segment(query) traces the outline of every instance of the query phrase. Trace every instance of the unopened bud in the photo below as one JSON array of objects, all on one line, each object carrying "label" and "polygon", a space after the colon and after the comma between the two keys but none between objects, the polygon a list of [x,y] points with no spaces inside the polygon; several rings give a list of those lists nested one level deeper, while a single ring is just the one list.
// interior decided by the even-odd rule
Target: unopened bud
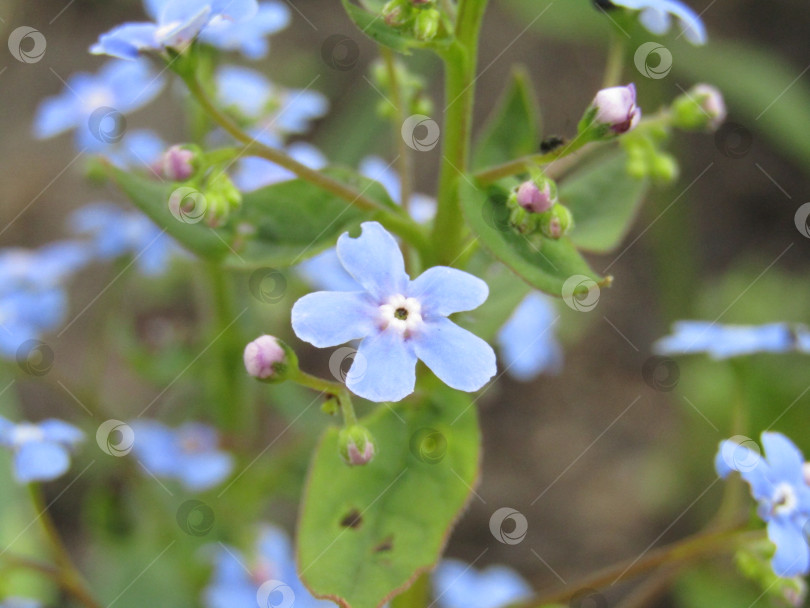
[{"label": "unopened bud", "polygon": [[411,8],[407,0],[391,0],[383,6],[382,13],[383,19],[386,24],[391,27],[399,27],[405,24],[410,17]]},{"label": "unopened bud", "polygon": [[675,99],[672,105],[673,119],[673,125],[684,130],[704,130],[715,131],[724,121],[727,114],[725,103],[722,95],[716,87],[706,84],[698,84],[685,94]]},{"label": "unopened bud", "polygon": [[517,190],[517,203],[526,210],[535,213],[542,213],[548,211],[555,203],[550,184],[546,182],[541,190],[533,180],[529,180],[522,183]]},{"label": "unopened bud", "polygon": [[635,84],[624,86],[610,87],[599,91],[592,102],[591,111],[593,112],[592,123],[596,126],[606,127],[605,135],[614,134],[623,134],[633,129],[641,119],[641,110],[636,104],[636,93]]},{"label": "unopened bud", "polygon": [[204,194],[208,205],[207,212],[207,223],[212,227],[218,227],[225,224],[231,212],[239,207],[242,201],[242,195],[227,175],[223,172],[217,172],[209,181]]},{"label": "unopened bud", "polygon": [[259,380],[272,383],[284,381],[291,367],[297,367],[297,359],[292,351],[282,342],[270,335],[263,335],[248,344],[245,348],[243,357],[245,367],[249,375]]},{"label": "unopened bud", "polygon": [[564,206],[560,204],[555,204],[550,210],[543,214],[540,225],[542,233],[547,237],[556,240],[566,235],[573,227],[573,218],[569,210]]},{"label": "unopened bud", "polygon": [[165,178],[171,181],[186,181],[192,177],[195,172],[194,161],[195,155],[193,151],[187,148],[176,145],[169,148],[162,156],[160,160],[160,174]]},{"label": "unopened bud", "polygon": [[803,578],[798,577],[787,580],[785,586],[781,589],[781,594],[790,606],[797,608],[804,606],[807,595],[807,584]]},{"label": "unopened bud", "polygon": [[414,29],[414,34],[416,38],[422,41],[428,42],[434,39],[438,33],[441,20],[441,13],[435,8],[421,9],[416,18]]},{"label": "unopened bud", "polygon": [[351,466],[365,465],[371,461],[375,454],[375,448],[372,435],[365,427],[358,425],[354,425],[342,429],[339,434],[338,442],[339,446],[339,452],[344,461]]}]

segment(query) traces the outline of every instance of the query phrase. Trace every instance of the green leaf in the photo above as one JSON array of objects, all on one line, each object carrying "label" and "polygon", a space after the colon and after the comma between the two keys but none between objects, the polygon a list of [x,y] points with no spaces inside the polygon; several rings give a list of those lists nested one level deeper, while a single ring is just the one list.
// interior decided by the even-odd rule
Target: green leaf
[{"label": "green leaf", "polygon": [[575,226],[570,236],[574,245],[585,250],[603,253],[611,250],[619,245],[627,233],[642,203],[648,187],[648,181],[631,177],[626,171],[627,155],[621,151],[616,151],[607,156],[586,164],[564,179],[559,186],[559,199],[573,214]]},{"label": "green leaf", "polygon": [[211,260],[221,260],[228,252],[228,231],[209,228],[204,222],[186,223],[175,218],[169,208],[169,200],[173,192],[184,185],[176,183],[154,180],[141,175],[127,172],[108,164],[108,169],[115,182],[134,205],[152,220],[157,226],[163,229],[181,245],[193,253]]},{"label": "green leaf", "polygon": [[328,429],[313,458],[298,531],[298,555],[302,580],[316,596],[336,601],[345,608],[373,608],[381,606],[413,583],[420,574],[429,570],[438,559],[453,525],[467,502],[478,476],[480,435],[476,410],[467,396],[454,391],[443,390],[422,403],[381,407],[362,422],[375,437],[378,456],[367,466],[350,468],[338,457],[337,428]]},{"label": "green leaf", "polygon": [[345,9],[349,17],[362,32],[377,43],[404,54],[410,54],[410,48],[422,45],[412,37],[408,36],[394,28],[387,25],[383,19],[381,8],[374,12],[370,12],[354,4],[349,0],[342,0]]},{"label": "green leaf", "polygon": [[487,123],[475,147],[473,158],[473,167],[477,169],[499,165],[523,156],[537,153],[540,141],[540,113],[530,78],[525,69],[517,67],[513,70],[510,83],[498,104],[497,108]]},{"label": "green leaf", "polygon": [[536,234],[530,238],[517,232],[509,223],[509,211],[506,206],[507,192],[499,186],[494,186],[486,192],[476,187],[469,178],[461,180],[461,205],[466,221],[483,245],[499,260],[530,285],[553,296],[561,297],[565,282],[576,275],[581,275],[601,285],[609,285],[611,279],[602,277],[595,273],[577,250],[570,238],[555,240],[544,238],[536,242]]}]

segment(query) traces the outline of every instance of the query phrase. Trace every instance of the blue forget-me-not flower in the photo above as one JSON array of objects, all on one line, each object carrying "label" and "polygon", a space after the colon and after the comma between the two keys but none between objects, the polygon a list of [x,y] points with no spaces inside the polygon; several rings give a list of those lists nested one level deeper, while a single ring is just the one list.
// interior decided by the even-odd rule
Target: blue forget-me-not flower
[{"label": "blue forget-me-not flower", "polygon": [[810,330],[800,325],[793,325],[786,323],[775,323],[751,326],[735,325],[722,325],[707,321],[678,321],[673,326],[673,333],[660,339],[653,345],[653,349],[657,354],[666,355],[706,353],[715,359],[722,359],[762,352],[773,353],[784,353],[793,351],[810,352]]},{"label": "blue forget-me-not flower", "polygon": [[529,599],[532,595],[532,589],[519,574],[507,567],[498,565],[490,566],[480,571],[465,563],[454,559],[447,559],[440,562],[433,575],[433,583],[435,603],[441,608],[499,608],[518,601]]},{"label": "blue forget-me-not flower", "polygon": [[810,518],[810,489],[804,475],[804,459],[798,448],[784,435],[774,432],[763,432],[760,438],[766,454],[766,458],[761,457],[759,451],[730,440],[721,442],[715,461],[715,467],[721,478],[725,478],[733,471],[737,471],[749,485],[753,496],[759,503],[758,514],[767,524],[768,537],[775,544],[776,549],[771,565],[778,576],[787,578],[807,574],[810,569],[810,550],[805,534],[807,522]]},{"label": "blue forget-me-not flower", "polygon": [[72,425],[57,419],[49,419],[36,424],[26,422],[15,424],[0,415],[0,446],[10,449],[14,454],[13,467],[15,478],[22,483],[54,480],[68,471],[70,464],[70,453],[84,438],[82,431]]},{"label": "blue forget-me-not flower", "polygon": [[528,381],[542,373],[556,374],[561,370],[563,357],[562,349],[555,336],[554,326],[559,317],[550,298],[538,292],[532,292],[524,298],[498,332],[497,339],[502,357],[505,371],[517,380]]},{"label": "blue forget-me-not flower", "polygon": [[469,392],[479,390],[496,372],[495,353],[487,343],[448,319],[449,314],[478,308],[488,297],[488,287],[484,281],[460,270],[439,266],[428,270],[412,281],[405,271],[403,256],[394,238],[378,222],[363,222],[361,236],[352,239],[347,232],[338,239],[337,254],[343,267],[362,287],[363,291],[322,291],[307,295],[297,301],[292,309],[292,326],[298,337],[318,347],[330,347],[361,338],[357,354],[346,378],[346,385],[354,393],[372,401],[399,401],[414,391],[416,359],[421,359],[441,380],[453,388]]},{"label": "blue forget-me-not flower", "polygon": [[605,4],[619,6],[629,9],[641,11],[639,18],[643,26],[653,34],[662,35],[670,29],[672,15],[678,20],[684,35],[691,43],[698,45],[705,44],[707,38],[705,26],[697,13],[684,3],[679,0],[603,0],[596,3],[601,6]]},{"label": "blue forget-me-not flower", "polygon": [[[359,168],[360,173],[380,183],[385,189],[394,202],[401,205],[401,181],[399,175],[392,169],[391,164],[376,156],[365,157],[360,163]],[[410,198],[408,209],[412,218],[419,223],[425,223],[434,218],[436,211],[436,201],[432,197],[418,193],[413,193]]]},{"label": "blue forget-me-not flower", "polygon": [[[255,560],[247,561],[241,552],[234,548],[223,545],[212,546],[214,567],[211,579],[203,594],[203,602],[206,608],[255,608],[263,590],[268,593],[273,590],[290,593],[296,608],[328,608],[335,605],[330,602],[314,598],[301,582],[297,574],[293,552],[286,534],[281,530],[273,526],[262,526],[258,537]],[[261,605],[271,605],[266,598],[260,598],[266,600]],[[278,586],[283,585],[286,589]]]},{"label": "blue forget-me-not flower", "polygon": [[114,60],[108,62],[95,74],[82,72],[74,74],[67,80],[65,89],[59,94],[46,99],[38,106],[34,122],[34,133],[39,138],[48,138],[71,129],[76,129],[76,147],[92,152],[97,152],[119,142],[124,134],[124,115],[147,104],[161,91],[164,81],[150,66],[146,59],[133,62]]},{"label": "blue forget-me-not flower", "polygon": [[[243,192],[249,192],[287,180],[293,179],[297,176],[287,169],[265,159],[257,157],[248,157],[240,160],[232,177],[235,185]],[[295,142],[286,147],[285,152],[292,158],[310,168],[318,170],[327,165],[327,159],[316,147],[306,142]]]},{"label": "blue forget-me-not flower", "polygon": [[196,492],[207,490],[220,484],[230,475],[234,465],[234,460],[231,454],[219,449],[219,436],[216,428],[200,423],[188,422],[174,430],[159,422],[151,420],[138,420],[130,424],[134,434],[133,453],[149,473],[157,477],[178,480],[187,490]]}]

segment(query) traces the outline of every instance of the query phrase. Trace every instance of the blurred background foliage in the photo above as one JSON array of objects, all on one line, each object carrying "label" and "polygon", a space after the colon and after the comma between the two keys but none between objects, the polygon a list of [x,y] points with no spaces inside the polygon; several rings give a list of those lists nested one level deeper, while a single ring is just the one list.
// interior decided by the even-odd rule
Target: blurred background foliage
[{"label": "blurred background foliage", "polygon": [[[559,307],[566,358],[564,373],[525,384],[504,381],[479,399],[484,439],[483,481],[450,541],[448,553],[482,565],[502,562],[516,567],[538,589],[696,531],[714,514],[721,493],[711,464],[718,440],[730,435],[732,404],[742,400],[748,412],[746,434],[754,437],[767,428],[783,431],[810,454],[808,360],[798,355],[759,355],[734,364],[693,357],[682,359],[664,384],[643,377],[651,343],[682,317],[752,324],[780,320],[810,323],[809,241],[794,226],[794,211],[810,198],[807,186],[810,163],[810,15],[803,0],[777,2],[689,0],[708,25],[710,44],[694,49],[671,33],[660,41],[673,53],[673,72],[659,81],[643,77],[633,66],[632,50],[653,36],[634,28],[622,80],[638,84],[640,105],[649,114],[697,82],[715,83],[724,92],[735,128],[713,135],[677,134],[673,140],[682,175],[674,185],[653,190],[630,234],[616,252],[591,258],[596,271],[609,270],[616,278],[593,312],[582,314]],[[109,268],[83,275],[73,290],[72,310],[89,309],[53,346],[58,366],[41,383],[18,378],[14,389],[0,393],[2,412],[17,408],[32,420],[52,415],[80,420],[81,385],[94,376],[104,388],[90,409],[100,416],[127,419],[154,402],[152,415],[177,423],[195,415],[205,397],[205,388],[183,380],[164,390],[202,343],[195,327],[210,311],[180,271],[156,284],[129,271],[101,294],[122,268]],[[67,213],[89,201],[120,197],[87,184],[69,138],[33,141],[30,126],[37,101],[60,90],[67,75],[102,63],[85,51],[102,30],[142,15],[138,0],[56,2],[5,0],[0,7],[0,35],[23,23],[44,32],[49,46],[44,62],[24,66],[3,52],[0,62],[0,171],[2,178],[0,246],[34,246],[61,237]],[[185,498],[175,486],[165,491],[129,464],[87,448],[77,458],[76,473],[95,462],[92,478],[79,477],[68,493],[68,477],[48,486],[56,519],[101,597],[116,597],[115,606],[186,606],[206,575],[204,546],[213,539],[183,534],[173,517]],[[585,0],[500,0],[490,4],[482,39],[476,125],[482,126],[517,62],[526,66],[543,111],[543,135],[572,135],[582,111],[600,85],[611,24]],[[331,160],[352,165],[371,152],[392,158],[394,141],[379,135],[389,127],[374,111],[381,99],[367,78],[376,47],[352,28],[338,1],[290,0],[296,14],[291,28],[273,38],[271,59],[255,65],[285,86],[312,87],[328,95],[333,109],[309,137]],[[311,402],[293,386],[277,386],[261,395],[273,407],[260,409],[252,435],[229,438],[258,457],[249,483],[233,482],[228,513],[214,491],[200,498],[215,505],[223,539],[246,548],[252,543],[247,523],[267,518],[292,529],[306,463],[320,429],[329,423],[315,406],[302,413],[294,404]],[[730,559],[719,559],[684,577],[656,606],[736,608],[756,602],[761,591],[753,584],[737,584]],[[9,482],[6,455],[0,453],[0,544],[23,552],[40,542],[21,489]],[[168,141],[183,140],[182,107],[163,98],[127,120],[129,127],[156,126]],[[491,513],[503,505],[518,509],[530,519],[528,539],[515,547],[494,542],[487,525]],[[303,287],[292,284],[279,306],[253,306],[248,334],[268,331],[290,336],[285,311]],[[320,55],[324,39],[339,32],[359,44],[361,60],[350,70],[329,69]],[[441,123],[441,68],[436,58],[420,52],[407,59],[412,71],[426,73]],[[439,149],[415,156],[418,190],[434,192]],[[307,366],[326,371],[326,360],[310,349],[300,349]],[[41,577],[14,577],[15,591],[42,586]],[[0,391],[12,381],[5,374]],[[147,567],[159,555],[159,567]]]}]

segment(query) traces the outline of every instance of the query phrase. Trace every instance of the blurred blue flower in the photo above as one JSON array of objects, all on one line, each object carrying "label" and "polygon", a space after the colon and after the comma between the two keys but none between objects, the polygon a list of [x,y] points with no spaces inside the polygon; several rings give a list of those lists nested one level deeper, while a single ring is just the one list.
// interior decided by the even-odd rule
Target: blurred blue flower
[{"label": "blurred blue flower", "polygon": [[14,455],[13,467],[16,480],[22,483],[53,480],[66,473],[70,465],[70,452],[84,439],[84,435],[79,429],[61,420],[51,419],[35,424],[25,422],[16,424],[0,416],[0,446],[11,450]]},{"label": "blurred blue flower", "polygon": [[14,358],[21,345],[27,341],[39,339],[43,333],[57,328],[62,322],[67,311],[68,300],[64,285],[68,278],[85,266],[91,256],[89,249],[83,244],[71,241],[59,241],[34,250],[10,248],[0,250],[0,357]]},{"label": "blurred blue flower", "polygon": [[[382,184],[394,202],[401,205],[401,181],[399,176],[393,168],[391,164],[376,156],[369,156],[362,160],[359,167],[360,173]],[[415,193],[410,196],[409,207],[409,213],[414,220],[419,223],[426,223],[434,218],[436,211],[436,201],[431,197],[419,193]]]},{"label": "blurred blue flower", "polygon": [[[307,132],[311,121],[324,115],[328,110],[329,105],[327,99],[319,92],[307,90],[286,89],[275,85],[260,72],[244,67],[227,65],[220,68],[216,74],[216,80],[218,99],[223,106],[236,111],[244,117],[255,122],[255,136],[262,135],[274,139],[286,134]],[[268,143],[264,139],[257,137],[261,141]]]},{"label": "blurred blue flower", "polygon": [[759,450],[728,440],[721,442],[715,461],[715,467],[720,477],[725,478],[733,471],[737,471],[750,486],[752,496],[759,502],[758,514],[767,524],[768,537],[777,547],[771,563],[773,570],[778,576],[787,578],[807,574],[810,570],[810,551],[805,535],[807,523],[810,518],[810,489],[804,475],[804,458],[798,448],[781,433],[765,432],[761,436],[761,441],[766,453],[766,459],[761,456]]},{"label": "blurred blue flower", "polygon": [[234,465],[234,460],[231,454],[219,449],[219,432],[213,427],[200,423],[189,422],[182,425],[176,429],[172,429],[157,421],[149,420],[138,420],[130,424],[134,434],[133,453],[149,473],[157,477],[177,480],[188,490],[194,492],[204,491],[220,484],[230,475]]},{"label": "blurred blue flower", "polygon": [[260,3],[256,16],[244,21],[236,21],[220,19],[211,22],[201,33],[200,40],[217,48],[230,51],[239,51],[246,57],[253,60],[260,59],[266,56],[269,50],[269,44],[267,37],[285,28],[290,23],[290,12],[286,5],[280,2],[271,1]]},{"label": "blurred blue flower", "polygon": [[297,270],[307,282],[321,290],[330,291],[339,291],[348,292],[362,290],[360,284],[346,271],[341,263],[335,248],[330,248],[311,258],[299,264]]},{"label": "blurred blue flower", "polygon": [[9,597],[0,601],[0,608],[42,608],[43,604],[36,600],[26,598],[14,597]]},{"label": "blurred blue flower", "polygon": [[[148,51],[160,52],[167,48],[182,51],[202,32],[209,27],[218,28],[225,27],[219,24],[241,24],[256,16],[259,8],[256,0],[172,0],[160,1],[148,0],[145,7],[155,22],[138,22],[122,24],[103,34],[90,50],[94,54],[104,54],[119,58],[132,60],[137,58],[141,52]],[[259,26],[256,31],[248,30],[245,35],[255,38],[263,28]]]},{"label": "blurred blue flower", "polygon": [[532,595],[532,589],[516,572],[504,566],[494,565],[479,571],[459,560],[447,559],[440,562],[433,575],[433,583],[435,602],[440,608],[500,608],[514,602],[529,599]]},{"label": "blurred blue flower", "polygon": [[110,150],[105,150],[105,157],[118,167],[124,169],[147,169],[156,174],[157,165],[168,146],[157,133],[149,129],[138,129],[126,133],[120,142]]},{"label": "blurred blue flower", "polygon": [[754,326],[722,325],[706,321],[679,321],[674,324],[672,335],[661,338],[652,346],[655,353],[662,355],[670,355],[700,353],[708,353],[712,358],[721,359],[752,354],[760,352],[784,353],[796,350],[808,352],[807,347],[810,343],[809,331],[802,326],[792,326],[786,323],[776,323]]},{"label": "blurred blue flower", "polygon": [[308,294],[296,302],[292,311],[292,327],[298,337],[318,347],[328,347],[363,338],[346,379],[346,385],[354,393],[372,401],[398,401],[414,391],[416,362],[419,358],[444,382],[453,388],[470,392],[480,389],[496,373],[495,353],[486,342],[447,319],[449,314],[478,308],[486,299],[489,291],[486,283],[470,274],[450,267],[436,267],[429,269],[412,282],[405,271],[403,256],[394,238],[378,222],[363,222],[361,236],[352,239],[347,232],[338,239],[337,253],[342,265],[365,291],[324,291]]},{"label": "blurred blue flower", "polygon": [[[296,178],[292,172],[263,158],[255,157],[248,157],[239,161],[237,168],[232,177],[237,187],[244,192],[250,192],[280,182]],[[320,169],[327,165],[327,158],[314,146],[305,142],[295,142],[286,147],[285,151],[290,157],[312,169]]]},{"label": "blurred blue flower", "polygon": [[611,4],[624,7],[633,10],[641,10],[639,18],[643,26],[652,33],[658,35],[666,33],[671,27],[671,15],[677,18],[682,29],[684,36],[692,43],[698,45],[705,44],[707,39],[705,26],[697,13],[684,3],[678,0],[609,0]]},{"label": "blurred blue flower", "polygon": [[277,589],[277,592],[292,592],[296,608],[329,608],[335,606],[331,602],[315,599],[304,586],[297,575],[293,552],[286,534],[281,530],[273,526],[262,526],[257,541],[255,560],[251,560],[250,565],[241,552],[234,548],[223,545],[212,546],[214,567],[211,579],[203,594],[203,603],[206,608],[254,608],[258,605],[272,606],[269,602],[258,603],[259,591],[266,582],[270,586],[271,581],[285,585],[289,590]]},{"label": "blurred blue flower", "polygon": [[161,91],[164,80],[154,72],[146,60],[132,62],[115,60],[107,62],[96,74],[80,72],[68,78],[65,89],[62,93],[45,99],[38,107],[34,121],[34,131],[37,138],[48,138],[71,129],[76,129],[76,144],[78,148],[92,152],[99,152],[120,141],[125,131],[125,114],[146,105]]},{"label": "blurred blue flower", "polygon": [[559,317],[550,298],[536,291],[526,296],[498,332],[497,337],[506,372],[518,380],[526,382],[543,373],[557,374],[561,370],[563,358],[562,349],[554,334],[554,326]]},{"label": "blurred blue flower", "polygon": [[113,204],[107,203],[93,203],[76,210],[70,217],[70,227],[74,233],[89,235],[92,241],[92,252],[102,261],[126,255],[134,255],[134,262],[141,273],[147,276],[156,276],[165,272],[172,256],[181,251],[171,238],[166,235],[164,230],[159,229],[149,218],[137,211],[127,211]]}]

